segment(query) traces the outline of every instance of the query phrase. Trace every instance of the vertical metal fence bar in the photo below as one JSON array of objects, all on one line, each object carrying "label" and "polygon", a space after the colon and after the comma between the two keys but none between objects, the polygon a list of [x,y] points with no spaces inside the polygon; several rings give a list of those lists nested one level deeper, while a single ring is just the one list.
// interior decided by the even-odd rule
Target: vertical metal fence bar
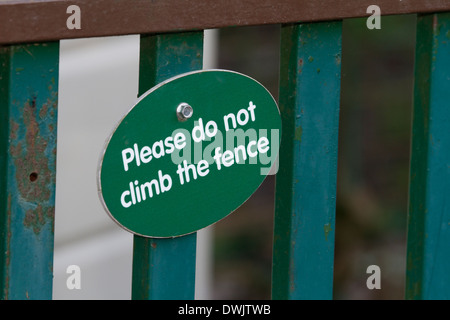
[{"label": "vertical metal fence bar", "polygon": [[408,225],[408,237],[406,295],[406,299],[450,299],[450,291],[448,287],[450,279],[450,125],[450,13],[419,15],[417,23],[417,33],[414,97],[410,181]]},{"label": "vertical metal fence bar", "polygon": [[[132,294],[132,299],[194,299],[195,289],[195,267],[196,245],[196,233],[171,239],[151,239],[134,235]],[[176,75],[186,72],[201,69],[203,52],[203,32],[194,32],[149,36],[141,36],[139,88],[139,96],[156,84]],[[156,106],[160,107],[173,107],[171,106]]]},{"label": "vertical metal fence bar", "polygon": [[56,161],[56,148],[59,42],[17,45],[0,48],[0,248],[0,282],[1,286],[0,299],[52,299],[54,224]]},{"label": "vertical metal fence bar", "polygon": [[282,139],[279,158],[279,169],[276,179],[276,190],[272,298],[277,299],[332,299],[333,280],[337,157],[338,131],[340,92],[341,46],[342,25],[340,21],[282,26],[281,40],[280,100],[279,104],[282,117]]}]

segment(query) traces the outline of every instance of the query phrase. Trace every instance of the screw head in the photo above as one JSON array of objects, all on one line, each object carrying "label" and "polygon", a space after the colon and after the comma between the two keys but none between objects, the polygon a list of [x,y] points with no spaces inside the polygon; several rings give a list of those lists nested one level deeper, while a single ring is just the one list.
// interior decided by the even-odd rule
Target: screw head
[{"label": "screw head", "polygon": [[191,117],[192,117],[193,113],[193,109],[189,104],[185,103],[182,103],[178,105],[176,112],[177,112],[177,116],[179,121],[185,121]]}]

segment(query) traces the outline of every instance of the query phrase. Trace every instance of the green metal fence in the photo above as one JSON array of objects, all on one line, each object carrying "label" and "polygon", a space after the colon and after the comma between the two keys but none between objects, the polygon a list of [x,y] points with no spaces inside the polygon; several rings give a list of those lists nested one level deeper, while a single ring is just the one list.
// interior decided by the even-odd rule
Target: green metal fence
[{"label": "green metal fence", "polygon": [[[276,190],[272,293],[273,299],[332,299],[340,85],[342,19],[367,16],[368,1],[274,1],[189,2],[171,0],[164,3],[119,0],[111,4],[106,1],[74,1],[82,10],[82,29],[67,30],[66,1],[11,1],[0,3],[0,160],[0,282],[2,299],[51,299],[55,194],[59,44],[60,39],[137,33],[141,34],[140,51],[139,95],[156,84],[178,74],[202,68],[203,29],[242,25],[281,24],[280,108],[283,126]],[[405,4],[378,0],[383,14],[418,13],[408,224],[408,238],[406,299],[450,299],[450,176],[450,1],[425,1]],[[194,299],[196,234],[191,235],[172,239],[149,239],[134,235],[132,299]]]}]

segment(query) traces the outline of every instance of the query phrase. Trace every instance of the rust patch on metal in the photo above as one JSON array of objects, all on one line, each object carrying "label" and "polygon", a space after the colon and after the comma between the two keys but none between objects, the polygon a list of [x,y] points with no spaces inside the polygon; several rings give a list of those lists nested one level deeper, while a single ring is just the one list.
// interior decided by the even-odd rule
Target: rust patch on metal
[{"label": "rust patch on metal", "polygon": [[39,233],[39,232],[41,228],[45,224],[48,219],[53,219],[54,215],[54,207],[52,206],[47,206],[45,207],[41,205],[38,205],[36,209],[33,210],[29,210],[25,213],[24,224],[27,227],[32,228],[35,233]]},{"label": "rust patch on metal", "polygon": [[47,113],[48,108],[47,105],[48,104],[44,104],[39,113],[39,117],[42,119],[44,119]]},{"label": "rust patch on metal", "polygon": [[433,15],[433,33],[435,34],[439,34],[439,24],[437,15],[435,15],[437,14]]},{"label": "rust patch on metal", "polygon": [[12,120],[10,122],[11,132],[10,136],[12,140],[16,140],[17,138],[17,132],[19,129],[19,124],[16,122]]},{"label": "rust patch on metal", "polygon": [[[54,183],[55,179],[55,172],[49,168],[49,161],[55,161],[46,156],[46,150],[49,143],[56,144],[41,134],[40,123],[44,122],[48,116],[52,116],[48,113],[49,108],[56,108],[56,102],[49,100],[39,108],[36,107],[36,97],[34,96],[24,104],[22,113],[23,125],[25,129],[25,134],[23,138],[19,138],[18,144],[11,143],[10,152],[13,158],[16,171],[15,177],[19,194],[19,202],[26,203],[28,208],[31,205],[33,209],[29,209],[25,212],[24,223],[25,226],[32,229],[35,233],[39,233],[41,229],[48,221],[52,221],[54,214],[54,205],[48,204],[52,193],[51,187]],[[12,121],[10,136],[14,142],[18,135],[17,130],[20,125]],[[54,128],[54,125],[46,127],[52,132]],[[53,149],[51,154],[53,159],[54,153]]]}]

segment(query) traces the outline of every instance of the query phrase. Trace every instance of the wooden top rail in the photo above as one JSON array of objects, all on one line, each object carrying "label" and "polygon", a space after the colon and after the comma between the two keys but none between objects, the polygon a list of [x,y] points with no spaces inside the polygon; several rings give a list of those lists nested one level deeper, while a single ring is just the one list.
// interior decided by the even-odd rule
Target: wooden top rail
[{"label": "wooden top rail", "polygon": [[[366,11],[368,6],[374,4],[379,6],[383,15],[450,11],[450,0],[197,0],[90,0],[0,0],[0,44],[34,42],[87,37],[174,32],[224,27],[319,21],[370,16]],[[66,22],[70,15],[66,12],[69,5],[78,5],[81,11],[81,29],[67,29]]]}]

